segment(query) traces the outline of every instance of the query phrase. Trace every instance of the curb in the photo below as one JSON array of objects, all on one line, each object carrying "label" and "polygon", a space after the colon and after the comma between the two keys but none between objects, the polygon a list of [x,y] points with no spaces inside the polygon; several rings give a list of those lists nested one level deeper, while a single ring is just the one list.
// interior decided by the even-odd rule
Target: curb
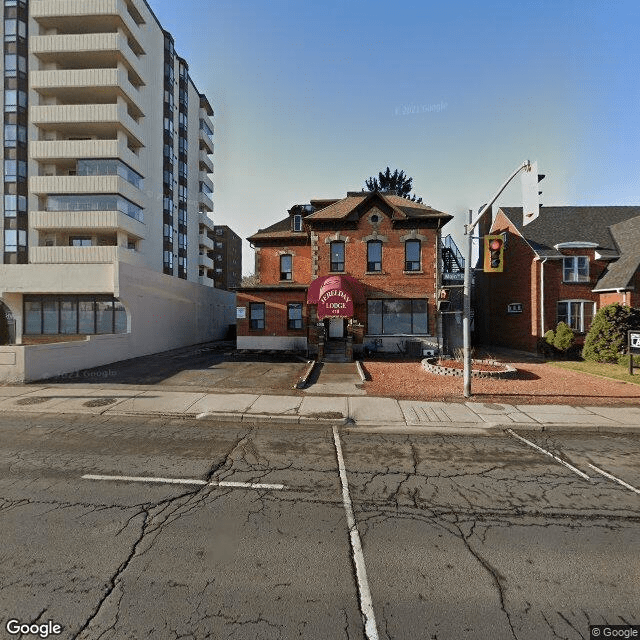
[{"label": "curb", "polygon": [[361,379],[362,383],[366,382],[366,375],[364,372],[362,363],[360,360],[356,360],[356,368]]},{"label": "curb", "polygon": [[309,378],[313,370],[317,363],[317,361],[308,361],[308,366],[303,375],[299,379],[297,383],[295,384],[293,388],[298,389],[302,389],[306,387],[308,378]]}]

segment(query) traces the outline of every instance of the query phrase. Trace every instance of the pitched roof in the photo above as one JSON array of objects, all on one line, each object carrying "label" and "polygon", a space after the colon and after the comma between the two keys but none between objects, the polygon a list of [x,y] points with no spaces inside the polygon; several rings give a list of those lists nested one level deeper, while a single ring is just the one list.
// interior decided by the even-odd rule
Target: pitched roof
[{"label": "pitched roof", "polygon": [[610,227],[611,233],[622,254],[618,260],[610,264],[598,282],[594,290],[599,291],[615,289],[625,289],[629,286],[634,275],[640,265],[640,215]]},{"label": "pitched roof", "polygon": [[307,239],[307,231],[292,231],[292,221],[290,215],[285,218],[275,223],[264,229],[259,229],[258,232],[247,238],[249,242],[253,242],[257,240],[264,240],[274,238]]},{"label": "pitched roof", "polygon": [[535,252],[542,257],[559,257],[563,254],[553,247],[560,243],[581,241],[596,243],[599,249],[618,254],[619,248],[609,227],[636,217],[640,216],[640,206],[574,206],[552,207],[543,206],[540,210],[540,214],[538,218],[524,227],[522,225],[522,207],[500,207],[501,211],[508,217]]},{"label": "pitched roof", "polygon": [[388,194],[381,192],[362,192],[360,193],[349,193],[346,198],[339,200],[308,216],[307,220],[334,220],[345,219],[355,212],[356,208],[368,200],[380,198],[388,204],[394,211],[394,216],[401,219],[414,218],[442,218],[448,220],[453,217],[449,214],[441,212],[421,203],[411,201],[400,196]]}]

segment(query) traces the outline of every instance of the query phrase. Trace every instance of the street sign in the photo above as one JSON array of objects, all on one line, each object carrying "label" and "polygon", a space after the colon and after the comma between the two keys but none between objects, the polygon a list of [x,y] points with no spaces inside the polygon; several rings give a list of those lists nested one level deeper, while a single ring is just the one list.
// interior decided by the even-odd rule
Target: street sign
[{"label": "street sign", "polygon": [[634,356],[640,354],[640,331],[636,331],[628,330],[628,341],[629,363],[629,374],[633,376],[634,364]]}]

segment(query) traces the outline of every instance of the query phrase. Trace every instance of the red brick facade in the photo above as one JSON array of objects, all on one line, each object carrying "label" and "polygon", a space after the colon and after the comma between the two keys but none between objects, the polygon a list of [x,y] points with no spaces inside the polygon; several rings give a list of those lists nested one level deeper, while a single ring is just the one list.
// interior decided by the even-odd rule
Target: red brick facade
[{"label": "red brick facade", "polygon": [[[295,206],[290,212],[289,222],[283,221],[249,238],[256,248],[257,286],[238,290],[238,306],[246,308],[246,318],[237,320],[238,347],[255,345],[259,348],[286,348],[302,344],[299,338],[306,338],[307,344],[316,343],[317,327],[316,304],[306,304],[307,287],[317,278],[334,274],[350,275],[359,281],[366,300],[427,300],[427,330],[401,334],[375,335],[396,351],[396,342],[414,337],[435,346],[438,341],[436,304],[438,251],[440,228],[451,216],[398,197],[378,194],[359,193],[337,201],[324,201],[313,208],[307,205],[301,231],[294,231],[294,215],[303,209]],[[347,319],[348,333],[356,326],[354,343],[358,342],[358,334],[371,337],[367,301],[354,304],[353,318]],[[290,302],[303,302],[303,329],[288,329],[288,306]],[[265,303],[266,314],[264,329],[250,328],[250,304]],[[344,270],[331,271],[331,242],[344,243]],[[381,243],[381,262],[377,270],[368,270],[368,243],[372,241]],[[413,269],[407,271],[405,242],[419,240],[419,265],[412,264]],[[411,326],[423,326],[425,315],[417,302],[411,317]],[[282,255],[291,257],[291,273],[281,274]]]},{"label": "red brick facade", "polygon": [[[504,271],[500,273],[480,273],[476,278],[477,282],[475,306],[478,318],[477,327],[477,338],[482,344],[502,346],[529,351],[535,351],[538,338],[551,329],[555,329],[559,320],[559,302],[579,300],[581,305],[595,304],[594,312],[601,307],[616,302],[633,306],[640,305],[640,272],[636,272],[632,286],[622,292],[598,292],[593,290],[611,262],[603,258],[596,247],[574,248],[558,244],[557,255],[549,257],[537,254],[515,225],[502,211],[498,210],[490,232],[494,234],[504,233],[506,238],[504,253]],[[564,257],[588,257],[588,280],[579,282],[566,282],[563,271]],[[581,343],[588,328],[583,318],[583,331],[577,333],[577,342]],[[518,313],[509,313],[509,305],[522,304],[522,311]],[[540,311],[543,296],[544,312]],[[587,311],[587,318],[591,307]]]}]

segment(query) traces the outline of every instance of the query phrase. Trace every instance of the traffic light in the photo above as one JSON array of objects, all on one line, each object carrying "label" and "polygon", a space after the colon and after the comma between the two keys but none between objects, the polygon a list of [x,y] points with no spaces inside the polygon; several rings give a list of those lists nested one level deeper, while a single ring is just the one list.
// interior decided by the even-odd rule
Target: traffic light
[{"label": "traffic light", "polygon": [[437,305],[438,311],[444,311],[448,310],[450,306],[449,291],[448,289],[441,289],[438,296]]},{"label": "traffic light", "polygon": [[538,190],[538,183],[546,176],[543,174],[538,174],[537,162],[530,162],[527,168],[521,173],[522,189],[523,213],[523,227],[538,218],[540,205],[539,198],[542,192]]},{"label": "traffic light", "polygon": [[484,237],[484,273],[499,273],[503,272],[504,239],[502,235],[488,235]]}]

